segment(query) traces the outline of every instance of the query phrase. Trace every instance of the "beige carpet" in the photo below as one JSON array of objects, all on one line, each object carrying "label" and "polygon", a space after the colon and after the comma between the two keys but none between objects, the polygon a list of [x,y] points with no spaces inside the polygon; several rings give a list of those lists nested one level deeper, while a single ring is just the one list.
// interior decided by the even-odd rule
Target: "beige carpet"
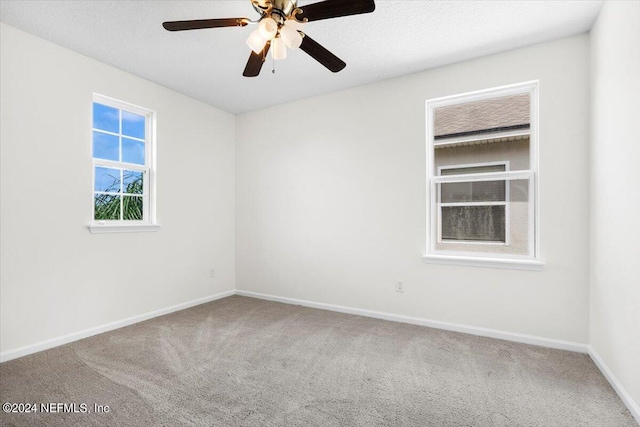
[{"label": "beige carpet", "polygon": [[[175,426],[184,425],[229,426],[552,426],[636,426],[635,421],[587,355],[560,351],[385,321],[234,296],[1,364],[0,369],[0,401],[4,402],[67,403],[86,404],[90,413],[0,414],[0,425],[75,426]],[[109,406],[109,413],[93,413],[95,403]]]}]

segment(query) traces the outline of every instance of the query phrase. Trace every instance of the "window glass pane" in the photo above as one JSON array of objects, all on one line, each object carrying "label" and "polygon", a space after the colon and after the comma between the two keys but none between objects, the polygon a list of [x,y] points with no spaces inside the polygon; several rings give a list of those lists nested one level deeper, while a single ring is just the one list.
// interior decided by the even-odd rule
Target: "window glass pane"
[{"label": "window glass pane", "polygon": [[122,161],[130,163],[144,165],[145,163],[145,150],[144,143],[140,141],[128,139],[123,137],[122,140]]},{"label": "window glass pane", "polygon": [[[509,161],[509,171],[525,170],[529,170],[530,166],[529,158],[530,156],[530,150],[529,135],[516,138],[509,138],[490,141],[478,141],[461,144],[450,144],[446,146],[438,146],[434,151],[436,171],[439,166],[456,165],[467,163],[504,162]],[[482,166],[478,171],[468,173],[479,173],[495,171],[496,170],[490,170],[496,166]],[[455,173],[448,169],[442,169],[442,175]]]},{"label": "window glass pane", "polygon": [[121,170],[112,168],[100,167],[95,167],[94,191],[106,192],[113,193],[117,193],[121,191]]},{"label": "window glass pane", "polygon": [[94,207],[95,205],[94,216],[95,220],[120,220],[120,195],[102,194],[94,194]]},{"label": "window glass pane", "polygon": [[441,203],[481,202],[506,201],[505,181],[479,181],[477,182],[471,182],[449,183],[442,184],[441,189]]},{"label": "window glass pane", "polygon": [[140,196],[124,196],[123,201],[123,220],[143,220],[143,198]]},{"label": "window glass pane", "polygon": [[[438,239],[435,243],[435,250],[440,251],[448,251],[468,253],[489,253],[522,256],[531,255],[532,228],[530,223],[531,205],[529,190],[530,179],[514,179],[513,180],[499,181],[502,186],[506,186],[508,196],[504,204],[494,205],[463,205],[449,206],[436,203],[436,225],[435,234]],[[436,192],[444,193],[443,187],[452,184],[436,184]]]},{"label": "window glass pane", "polygon": [[532,201],[530,198],[529,190],[530,180],[512,180],[507,183],[509,190],[509,202],[508,207],[509,211],[509,245],[510,253],[518,255],[531,255],[530,250],[530,244],[535,237],[531,234],[534,228],[530,228],[530,223],[533,219],[531,216]]},{"label": "window glass pane", "polygon": [[93,128],[116,133],[119,133],[119,110],[105,105],[94,102],[93,105]]},{"label": "window glass pane", "polygon": [[123,170],[123,189],[125,193],[132,194],[143,194],[143,173],[135,171]]},{"label": "window glass pane", "polygon": [[140,115],[135,114],[122,110],[122,134],[128,136],[143,139],[145,138],[145,117]]},{"label": "window glass pane", "polygon": [[[448,175],[457,172],[449,169],[443,169],[438,174],[438,168],[443,166],[495,162],[509,162],[508,170],[513,171],[526,170],[530,170],[530,146],[529,135],[526,136],[494,140],[490,141],[480,141],[461,143],[453,143],[446,146],[436,146],[434,152],[435,170],[435,174]],[[496,166],[482,166],[478,170],[467,173],[481,173],[495,171],[491,169]]]},{"label": "window glass pane", "polygon": [[119,160],[119,137],[116,136],[94,131],[93,134],[93,157],[96,158],[117,161]]},{"label": "window glass pane", "polygon": [[454,206],[452,207],[442,207],[442,240],[461,240],[472,241],[505,242],[505,206]]}]

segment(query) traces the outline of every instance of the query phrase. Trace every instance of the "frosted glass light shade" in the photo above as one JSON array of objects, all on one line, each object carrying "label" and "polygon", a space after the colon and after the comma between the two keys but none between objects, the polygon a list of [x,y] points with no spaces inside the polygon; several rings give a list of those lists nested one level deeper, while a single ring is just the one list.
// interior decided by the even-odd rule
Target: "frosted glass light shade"
[{"label": "frosted glass light shade", "polygon": [[269,17],[268,17],[261,20],[258,26],[258,30],[259,30],[262,37],[267,40],[271,40],[277,35],[278,26],[275,20]]},{"label": "frosted glass light shade", "polygon": [[301,45],[302,41],[302,37],[298,31],[291,26],[284,25],[280,30],[280,35],[282,39],[287,46],[292,49],[296,49]]},{"label": "frosted glass light shade", "polygon": [[297,30],[302,30],[304,23],[298,21],[294,19],[287,19],[284,24],[284,25],[294,29]]},{"label": "frosted glass light shade", "polygon": [[267,42],[267,40],[263,38],[258,28],[251,33],[246,42],[249,47],[257,54],[261,52],[264,48]]},{"label": "frosted glass light shade", "polygon": [[279,60],[286,59],[287,55],[286,47],[284,42],[281,37],[278,37],[273,40],[272,44],[272,48],[271,50],[273,59],[275,60]]}]

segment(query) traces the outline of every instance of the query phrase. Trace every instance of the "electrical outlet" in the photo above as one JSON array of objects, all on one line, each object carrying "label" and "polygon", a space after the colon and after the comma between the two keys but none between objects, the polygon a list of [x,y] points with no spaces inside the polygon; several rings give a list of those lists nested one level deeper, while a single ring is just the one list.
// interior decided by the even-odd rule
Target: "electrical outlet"
[{"label": "electrical outlet", "polygon": [[209,276],[210,278],[214,278],[216,276],[216,272],[215,268],[210,268],[209,271]]},{"label": "electrical outlet", "polygon": [[396,284],[396,292],[402,293],[403,291],[404,293],[404,282],[402,281],[398,281]]}]

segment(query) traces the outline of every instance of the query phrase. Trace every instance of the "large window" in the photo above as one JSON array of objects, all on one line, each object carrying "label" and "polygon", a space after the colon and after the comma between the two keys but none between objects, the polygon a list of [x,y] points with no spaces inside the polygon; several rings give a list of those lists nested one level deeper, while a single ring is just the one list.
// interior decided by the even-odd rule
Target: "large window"
[{"label": "large window", "polygon": [[424,259],[431,262],[449,262],[457,264],[523,268],[536,268],[540,265],[537,217],[537,82],[534,82],[435,99],[427,101],[427,160],[428,196],[427,251]]},{"label": "large window", "polygon": [[153,113],[148,110],[98,95],[94,95],[92,122],[93,191],[93,224],[92,231],[111,228],[120,231],[131,230],[131,226],[153,225],[155,221],[153,193],[154,178],[153,161]]}]

